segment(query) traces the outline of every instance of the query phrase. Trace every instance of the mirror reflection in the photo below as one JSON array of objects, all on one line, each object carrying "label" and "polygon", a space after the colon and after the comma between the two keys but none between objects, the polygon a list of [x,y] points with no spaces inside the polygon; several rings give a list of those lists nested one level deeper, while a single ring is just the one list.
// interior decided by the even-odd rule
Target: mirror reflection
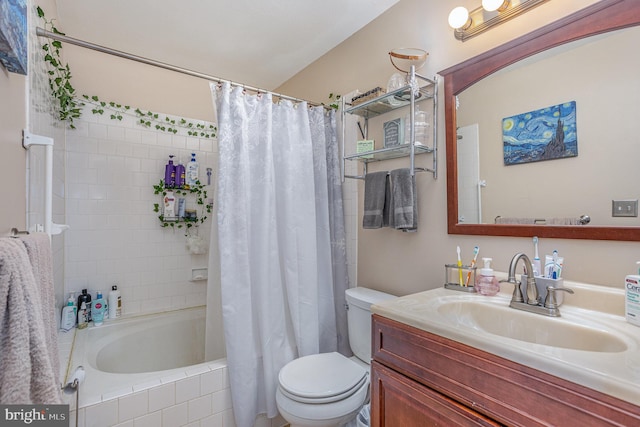
[{"label": "mirror reflection", "polygon": [[[581,216],[589,215],[591,226],[640,226],[638,217],[612,216],[612,200],[637,200],[640,196],[640,167],[636,164],[640,156],[640,77],[640,51],[635,47],[640,37],[640,27],[632,27],[579,40],[538,54],[509,66],[481,80],[459,94],[457,116],[458,224],[493,224],[497,223],[575,225]],[[551,142],[563,137],[568,143],[564,149],[577,151],[576,157],[559,155],[550,160],[540,158],[543,150],[551,151]],[[505,149],[524,153],[515,164],[505,165]],[[571,111],[568,104],[573,103],[575,123],[571,123]],[[540,117],[523,114],[542,111]],[[504,120],[517,115],[521,120]],[[513,125],[520,128],[523,132],[514,132]]]}]

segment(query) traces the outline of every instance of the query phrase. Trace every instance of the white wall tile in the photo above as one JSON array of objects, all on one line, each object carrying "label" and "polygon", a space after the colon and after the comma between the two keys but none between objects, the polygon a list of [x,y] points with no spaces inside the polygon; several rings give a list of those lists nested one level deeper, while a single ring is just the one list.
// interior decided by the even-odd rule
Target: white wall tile
[{"label": "white wall tile", "polygon": [[147,414],[148,410],[148,391],[141,391],[143,392],[133,393],[127,396],[118,399],[119,411],[119,421],[121,422]]},{"label": "white wall tile", "polygon": [[175,383],[176,389],[176,403],[180,403],[196,398],[200,396],[200,380],[199,376],[194,376],[178,381]]},{"label": "white wall tile", "polygon": [[149,411],[152,412],[163,409],[167,408],[175,404],[175,383],[170,384],[162,385],[149,390]]},{"label": "white wall tile", "polygon": [[162,410],[162,427],[178,427],[183,425],[188,422],[188,405],[185,401],[184,403],[178,404]]},{"label": "white wall tile", "polygon": [[109,427],[118,423],[118,399],[109,401],[86,407],[85,410],[85,427]]},{"label": "white wall tile", "polygon": [[157,411],[134,419],[134,427],[157,427],[162,425],[162,415],[161,411]]},{"label": "white wall tile", "polygon": [[212,415],[212,399],[211,395],[207,395],[188,401],[188,417],[189,423]]}]

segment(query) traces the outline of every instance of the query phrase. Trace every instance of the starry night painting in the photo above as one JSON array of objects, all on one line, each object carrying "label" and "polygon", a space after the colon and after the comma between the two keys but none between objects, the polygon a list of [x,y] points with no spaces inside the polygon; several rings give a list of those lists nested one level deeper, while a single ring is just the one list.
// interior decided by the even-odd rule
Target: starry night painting
[{"label": "starry night painting", "polygon": [[502,122],[504,153],[504,165],[511,165],[578,156],[576,120],[576,101],[565,103],[510,117],[504,118]]},{"label": "starry night painting", "polygon": [[27,73],[27,29],[26,6],[26,0],[0,0],[0,62],[8,71],[26,75]]}]

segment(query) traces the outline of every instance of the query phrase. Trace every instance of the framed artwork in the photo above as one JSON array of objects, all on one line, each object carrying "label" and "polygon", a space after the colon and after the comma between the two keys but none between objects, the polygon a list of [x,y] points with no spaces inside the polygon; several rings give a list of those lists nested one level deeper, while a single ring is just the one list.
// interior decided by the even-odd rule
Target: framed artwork
[{"label": "framed artwork", "polygon": [[571,157],[576,157],[578,153],[576,119],[576,102],[572,101],[505,118],[502,121],[504,165],[512,165]]},{"label": "framed artwork", "polygon": [[2,0],[0,3],[0,62],[8,71],[25,75],[27,74],[27,31],[26,0]]}]

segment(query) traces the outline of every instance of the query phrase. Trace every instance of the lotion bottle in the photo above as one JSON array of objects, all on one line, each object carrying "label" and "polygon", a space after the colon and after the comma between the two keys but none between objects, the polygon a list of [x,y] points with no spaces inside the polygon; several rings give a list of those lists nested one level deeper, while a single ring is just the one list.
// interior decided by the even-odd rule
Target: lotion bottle
[{"label": "lotion bottle", "polygon": [[102,325],[104,318],[105,305],[105,301],[103,298],[101,291],[97,291],[96,295],[96,299],[93,301],[91,310],[92,316],[93,321],[95,326],[99,326]]},{"label": "lotion bottle", "polygon": [[73,298],[73,294],[71,294],[65,307],[63,307],[60,327],[63,331],[67,332],[75,327],[76,319],[76,309]]},{"label": "lotion bottle", "polygon": [[108,297],[109,305],[108,303],[109,309],[109,319],[113,319],[117,318],[121,316],[121,292],[117,289],[117,285],[113,285]]},{"label": "lotion bottle", "polygon": [[477,281],[476,286],[476,292],[481,293],[479,294],[490,296],[495,295],[499,292],[500,288],[499,283],[496,277],[495,277],[493,269],[491,268],[491,264],[492,258],[482,258],[485,267],[480,270],[480,275]]},{"label": "lotion bottle", "polygon": [[196,153],[192,153],[191,161],[187,164],[186,169],[186,184],[190,187],[195,186],[199,178],[199,166],[196,160]]}]

